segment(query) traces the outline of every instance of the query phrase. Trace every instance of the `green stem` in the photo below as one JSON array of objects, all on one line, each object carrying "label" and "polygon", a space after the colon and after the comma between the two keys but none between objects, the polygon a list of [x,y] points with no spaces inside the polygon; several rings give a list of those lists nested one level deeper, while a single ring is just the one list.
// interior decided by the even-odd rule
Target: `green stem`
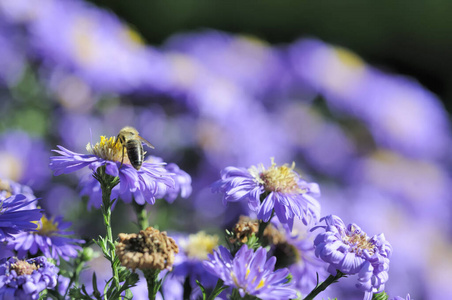
[{"label": "green stem", "polygon": [[335,276],[331,275],[323,282],[319,285],[317,285],[315,289],[310,292],[303,300],[311,300],[321,292],[325,290],[328,286],[335,282],[336,282],[341,278],[346,276],[346,275],[338,270],[337,271],[336,269],[337,273]]},{"label": "green stem", "polygon": [[264,232],[267,227],[270,223],[272,218],[273,218],[274,214],[274,210],[273,210],[270,218],[267,222],[259,221],[259,227],[257,236],[259,240],[259,242],[262,246],[266,246],[264,244]]},{"label": "green stem", "polygon": [[157,279],[160,272],[160,270],[156,269],[144,269],[146,270],[142,270],[147,283],[148,291],[148,296],[149,300],[155,300],[157,293],[159,290],[161,286],[161,281]]},{"label": "green stem", "polygon": [[80,274],[83,269],[85,265],[85,261],[83,258],[83,251],[79,252],[79,256],[75,259],[74,264],[75,264],[74,273],[73,271],[71,278],[70,276],[70,281],[66,290],[63,296],[63,299],[65,299],[70,289],[74,283],[77,285],[78,285]]},{"label": "green stem", "polygon": [[117,260],[114,242],[111,225],[111,209],[113,202],[114,204],[115,199],[111,200],[111,192],[114,187],[119,183],[119,177],[114,177],[105,173],[105,166],[98,168],[95,178],[100,182],[102,193],[102,204],[101,208],[103,216],[105,228],[106,228],[106,253],[110,260],[112,270],[113,278],[113,283],[117,291],[120,291],[120,286],[119,275],[116,261]]},{"label": "green stem", "polygon": [[132,201],[134,209],[136,213],[137,217],[137,222],[140,230],[143,230],[149,227],[148,214],[147,215],[146,205],[142,205],[138,204],[134,201]]}]

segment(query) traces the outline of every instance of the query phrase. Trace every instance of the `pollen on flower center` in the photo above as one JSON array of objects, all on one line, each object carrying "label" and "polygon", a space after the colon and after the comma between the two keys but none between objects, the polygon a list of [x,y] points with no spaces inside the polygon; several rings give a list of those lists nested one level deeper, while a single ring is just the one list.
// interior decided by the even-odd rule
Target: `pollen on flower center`
[{"label": "pollen on flower center", "polygon": [[364,250],[368,251],[370,255],[373,255],[375,250],[375,246],[363,231],[363,233],[356,233],[354,229],[353,225],[352,228],[351,233],[346,235],[343,237],[343,241],[347,244],[351,246],[350,251],[356,253],[357,255],[361,255]]},{"label": "pollen on flower center", "polygon": [[26,261],[22,260],[20,260],[15,263],[11,265],[11,270],[14,270],[18,276],[25,275],[30,275],[36,270],[40,267],[38,266],[33,263],[31,264]]},{"label": "pollen on flower center", "polygon": [[54,222],[54,220],[53,218],[49,220],[44,216],[42,216],[41,221],[37,223],[38,227],[36,232],[35,233],[40,235],[47,236],[51,235],[53,233],[58,231],[58,222]]},{"label": "pollen on flower center", "polygon": [[202,260],[206,260],[209,254],[213,253],[214,248],[218,247],[219,239],[218,235],[208,235],[202,231],[200,233],[194,234],[189,235],[187,244],[182,246],[188,257],[195,258]]},{"label": "pollen on flower center", "polygon": [[260,179],[264,186],[266,191],[273,192],[281,192],[289,194],[303,193],[298,184],[298,174],[293,171],[295,164],[294,162],[290,167],[287,164],[277,167],[275,163],[272,160],[272,166],[260,173]]},{"label": "pollen on flower center", "polygon": [[[130,164],[127,154],[121,143],[117,141],[115,137],[106,138],[105,136],[101,136],[101,140],[93,146],[89,143],[87,144],[86,148],[88,152],[97,156],[103,159],[113,161],[123,161],[123,163]],[[122,158],[124,154],[124,159]]]}]

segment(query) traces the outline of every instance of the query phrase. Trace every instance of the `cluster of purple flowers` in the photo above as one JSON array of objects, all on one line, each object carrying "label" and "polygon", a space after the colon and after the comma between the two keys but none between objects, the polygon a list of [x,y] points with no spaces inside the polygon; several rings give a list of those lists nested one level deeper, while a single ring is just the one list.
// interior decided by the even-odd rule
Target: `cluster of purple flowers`
[{"label": "cluster of purple flowers", "polygon": [[[40,267],[28,275],[36,279],[40,270],[52,278],[61,266],[80,255],[86,240],[73,236],[92,237],[98,235],[91,225],[100,222],[84,209],[103,208],[102,186],[94,176],[100,169],[120,182],[110,190],[114,206],[152,207],[150,218],[162,227],[199,233],[175,238],[180,250],[162,288],[165,299],[198,298],[202,292],[197,280],[210,292],[219,278],[229,287],[217,297],[257,297],[263,299],[287,299],[308,295],[322,281],[343,273],[357,280],[341,279],[321,296],[351,299],[368,299],[385,289],[400,295],[411,294],[437,299],[452,293],[452,289],[443,275],[431,278],[431,274],[448,274],[452,268],[443,259],[452,249],[450,239],[439,238],[437,234],[450,220],[449,166],[450,124],[449,117],[438,97],[411,78],[380,71],[350,51],[313,38],[303,38],[287,45],[270,45],[254,37],[211,30],[173,35],[159,47],[147,45],[137,32],[110,12],[81,0],[46,0],[38,5],[32,0],[0,1],[0,107],[4,123],[27,131],[2,129],[0,136],[0,178],[0,213],[1,258],[8,258],[0,267],[11,272],[0,280],[2,295],[37,298],[44,289],[55,289],[54,279],[26,280],[14,286],[12,276],[18,276],[12,257],[25,261],[43,256],[55,262],[57,267],[45,267],[48,262],[28,262]],[[138,170],[124,160],[124,148],[114,137],[124,125],[135,126],[157,146]],[[200,230],[230,229],[243,214],[253,219],[243,229],[253,233],[249,236],[237,238],[228,249]],[[119,209],[114,231],[122,226],[128,228],[129,209]],[[60,214],[77,221],[74,232]],[[369,231],[386,232],[369,238],[359,226]],[[93,138],[107,133],[113,135],[92,143]],[[346,226],[339,217],[357,222]],[[274,156],[280,163],[263,164]],[[51,177],[72,172],[77,176]],[[51,149],[58,145],[48,164]],[[81,196],[86,203],[72,200]],[[429,239],[419,246],[418,239]]]}]

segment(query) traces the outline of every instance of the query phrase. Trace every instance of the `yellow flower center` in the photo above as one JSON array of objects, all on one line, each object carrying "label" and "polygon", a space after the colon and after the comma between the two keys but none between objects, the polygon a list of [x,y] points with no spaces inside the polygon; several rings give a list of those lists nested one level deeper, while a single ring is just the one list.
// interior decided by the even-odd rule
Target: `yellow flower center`
[{"label": "yellow flower center", "polygon": [[187,244],[183,246],[184,250],[188,257],[195,258],[202,260],[206,260],[208,258],[208,254],[212,253],[214,248],[218,247],[219,237],[216,235],[208,235],[202,231],[196,234],[189,235]]},{"label": "yellow flower center", "polygon": [[253,167],[248,171],[254,176],[256,181],[264,186],[265,190],[269,192],[280,192],[288,194],[293,194],[304,193],[307,191],[300,188],[298,184],[299,175],[294,171],[295,165],[294,161],[290,167],[287,163],[281,166],[277,166],[272,158],[272,164],[269,168],[265,170],[261,165],[263,171],[259,172],[257,168]]},{"label": "yellow flower center", "polygon": [[131,164],[127,156],[127,153],[120,142],[116,142],[116,137],[105,138],[107,137],[101,135],[101,140],[93,146],[89,142],[86,147],[88,152],[97,156],[103,159],[113,161],[121,161],[124,154],[123,163]]},{"label": "yellow flower center", "polygon": [[54,220],[53,218],[49,220],[44,216],[43,215],[40,221],[35,223],[38,225],[37,230],[35,233],[43,236],[49,236],[58,231],[58,222],[54,222]]},{"label": "yellow flower center", "polygon": [[30,264],[27,262],[23,260],[20,260],[13,264],[11,264],[11,270],[14,270],[18,276],[25,275],[31,275],[33,272],[34,271],[38,269],[39,267],[34,264]]},{"label": "yellow flower center", "polygon": [[368,250],[369,254],[373,255],[375,250],[375,246],[370,240],[365,233],[361,233],[361,234],[354,233],[356,227],[352,226],[351,231],[351,233],[344,236],[342,240],[343,240],[343,242],[351,246],[351,247],[350,251],[355,253],[358,255],[362,255],[363,250]]}]

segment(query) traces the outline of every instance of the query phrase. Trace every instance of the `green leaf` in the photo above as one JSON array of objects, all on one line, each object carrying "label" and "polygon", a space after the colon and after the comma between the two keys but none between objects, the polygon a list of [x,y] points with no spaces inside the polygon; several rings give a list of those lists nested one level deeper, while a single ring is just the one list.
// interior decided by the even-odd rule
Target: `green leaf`
[{"label": "green leaf", "polygon": [[218,279],[217,283],[214,289],[210,295],[207,300],[214,300],[223,290],[227,288],[227,286],[224,286],[224,281],[223,281],[220,279]]},{"label": "green leaf", "polygon": [[96,293],[96,292],[100,294],[98,290],[97,281],[97,276],[95,272],[93,272],[92,279],[93,292]]},{"label": "green leaf", "polygon": [[206,294],[206,290],[204,286],[197,280],[196,279],[196,283],[200,288],[202,292],[203,298],[201,299],[206,300],[207,295]]},{"label": "green leaf", "polygon": [[384,291],[379,293],[373,294],[372,299],[373,300],[388,300],[389,296],[384,292],[386,291]]}]

